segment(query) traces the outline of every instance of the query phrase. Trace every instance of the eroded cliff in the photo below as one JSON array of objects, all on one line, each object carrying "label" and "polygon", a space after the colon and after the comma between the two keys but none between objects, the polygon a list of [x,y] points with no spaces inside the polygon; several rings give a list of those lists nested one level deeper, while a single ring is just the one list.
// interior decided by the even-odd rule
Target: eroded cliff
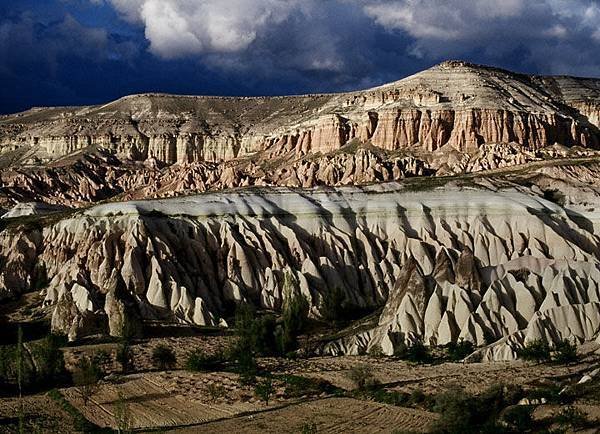
[{"label": "eroded cliff", "polygon": [[475,149],[484,144],[514,142],[530,150],[552,145],[599,147],[598,121],[600,100],[598,80],[563,77],[532,77],[461,62],[446,62],[408,78],[373,89],[342,94],[249,98],[222,98],[150,94],[129,96],[105,105],[74,108],[35,109],[0,119],[0,146],[6,154],[27,146],[33,150],[29,160],[35,164],[52,160],[92,146],[109,149],[121,158],[143,161],[150,158],[166,164],[203,161],[208,162],[226,161],[264,151],[271,155],[302,155],[335,151],[353,139],[385,149],[396,150],[414,147],[429,151],[447,147],[463,151]]},{"label": "eroded cliff", "polygon": [[[3,261],[12,265],[1,270],[2,282],[18,281],[17,291],[30,289],[36,269],[44,269],[48,283],[44,290],[46,303],[53,306],[53,328],[75,339],[97,331],[119,335],[125,318],[133,322],[143,319],[175,320],[200,325],[226,325],[224,319],[235,304],[245,300],[262,308],[280,310],[284,297],[285,274],[294,276],[294,290],[304,294],[310,303],[312,316],[320,317],[324,298],[332,289],[342,290],[346,307],[369,311],[384,306],[376,328],[328,343],[320,351],[333,354],[362,352],[377,344],[390,355],[396,346],[418,340],[437,345],[466,338],[481,347],[481,356],[487,359],[510,359],[524,342],[540,337],[554,340],[565,337],[583,341],[595,339],[600,329],[599,224],[596,211],[589,211],[595,194],[572,199],[587,203],[585,212],[573,205],[568,209],[525,187],[491,190],[480,187],[450,187],[419,191],[394,183],[362,187],[345,187],[310,190],[278,189],[252,189],[160,200],[99,205],[43,227],[32,229],[14,228],[3,231]],[[4,284],[3,295],[12,288]]]}]

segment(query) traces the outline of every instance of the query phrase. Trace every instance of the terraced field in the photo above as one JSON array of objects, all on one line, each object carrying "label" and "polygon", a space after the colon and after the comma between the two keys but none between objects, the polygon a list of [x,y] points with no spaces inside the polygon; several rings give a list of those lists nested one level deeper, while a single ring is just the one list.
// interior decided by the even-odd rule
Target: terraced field
[{"label": "terraced field", "polygon": [[428,425],[432,423],[436,417],[434,413],[357,400],[350,398],[327,398],[263,412],[259,414],[238,417],[197,426],[179,429],[171,432],[179,434],[204,433],[297,433],[312,427],[319,433],[333,434],[354,433],[391,433],[399,430],[417,432],[426,432]]},{"label": "terraced field", "polygon": [[[146,428],[169,427],[191,425],[234,416],[241,413],[260,410],[264,406],[253,397],[251,389],[239,386],[235,375],[227,373],[215,373],[205,374],[178,371],[174,372],[147,373],[125,377],[122,383],[104,383],[85,406],[78,388],[69,388],[62,391],[64,395],[83,415],[87,419],[101,427],[117,427],[119,423],[119,408],[125,408],[128,415],[127,425],[131,428]],[[220,387],[219,398],[213,398],[209,390],[210,384],[218,384]]]}]

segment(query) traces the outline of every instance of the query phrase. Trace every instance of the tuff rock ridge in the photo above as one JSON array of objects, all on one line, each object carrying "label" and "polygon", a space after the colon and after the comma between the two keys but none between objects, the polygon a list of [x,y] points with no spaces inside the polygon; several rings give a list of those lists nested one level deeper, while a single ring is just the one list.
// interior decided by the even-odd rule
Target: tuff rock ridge
[{"label": "tuff rock ridge", "polygon": [[593,213],[582,214],[547,200],[530,190],[510,188],[493,191],[480,186],[411,191],[396,182],[365,187],[344,187],[308,190],[277,188],[214,193],[170,199],[97,205],[42,228],[3,231],[2,258],[7,265],[0,274],[0,282],[20,282],[14,286],[3,285],[3,293],[27,290],[39,268],[46,272],[45,303],[53,306],[52,327],[74,339],[99,331],[119,336],[125,320],[137,323],[142,319],[159,319],[201,325],[227,325],[223,318],[230,305],[246,300],[262,308],[279,310],[283,304],[285,274],[294,275],[295,287],[310,302],[312,316],[319,317],[324,296],[335,287],[343,291],[346,305],[369,310],[384,307],[377,324],[370,330],[325,344],[319,351],[331,354],[364,352],[379,344],[386,354],[392,354],[396,346],[418,340],[437,345],[466,338],[482,348],[479,355],[486,360],[514,359],[516,349],[534,338],[594,340],[600,330],[599,222]]}]

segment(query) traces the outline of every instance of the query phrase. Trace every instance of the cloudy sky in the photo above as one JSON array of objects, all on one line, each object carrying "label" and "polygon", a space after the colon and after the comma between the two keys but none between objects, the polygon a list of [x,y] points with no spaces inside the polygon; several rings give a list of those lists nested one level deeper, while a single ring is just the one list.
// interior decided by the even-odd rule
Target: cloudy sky
[{"label": "cloudy sky", "polygon": [[127,94],[154,91],[188,94],[238,95],[285,94],[359,89],[398,79],[447,59],[460,59],[503,67],[523,72],[546,74],[568,74],[600,77],[600,0],[82,0],[6,0],[0,2],[0,113],[8,113],[42,105],[73,105],[105,102]]}]

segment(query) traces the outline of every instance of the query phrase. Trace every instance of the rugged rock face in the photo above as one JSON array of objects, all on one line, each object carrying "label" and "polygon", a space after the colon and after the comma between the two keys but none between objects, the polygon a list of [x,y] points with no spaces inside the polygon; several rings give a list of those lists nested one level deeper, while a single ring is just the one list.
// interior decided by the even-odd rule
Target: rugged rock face
[{"label": "rugged rock face", "polygon": [[130,199],[171,197],[183,194],[240,187],[277,185],[299,187],[332,186],[398,180],[413,176],[430,175],[434,173],[429,163],[414,157],[387,155],[375,149],[353,148],[343,152],[310,158],[301,158],[287,164],[258,164],[246,161],[235,164],[197,162],[173,165],[161,168],[154,164],[127,164],[102,151],[82,157],[74,163],[66,166],[28,170],[7,170],[0,173],[0,203],[9,208],[18,205],[4,217],[13,217],[27,211],[29,207],[21,203],[36,201],[49,204],[59,204],[75,207],[111,198]]},{"label": "rugged rock face", "polygon": [[387,354],[416,340],[436,346],[465,339],[479,346],[472,359],[497,360],[514,358],[517,349],[532,339],[600,340],[599,155],[600,81],[567,77],[531,77],[460,62],[447,62],[403,80],[370,90],[341,94],[267,98],[228,98],[137,95],[95,107],[39,109],[0,118],[0,208],[10,210],[0,221],[0,302],[41,288],[52,313],[52,328],[75,340],[97,332],[126,337],[140,334],[144,320],[176,321],[203,326],[224,326],[236,303],[246,301],[277,312],[284,303],[284,282],[296,281],[294,289],[308,298],[311,316],[319,317],[327,296],[340,290],[349,311],[382,311],[372,327],[323,344],[317,351],[328,354],[357,353],[380,347]]},{"label": "rugged rock face", "polygon": [[564,77],[532,77],[460,62],[446,62],[411,77],[373,89],[342,94],[265,98],[227,98],[180,96],[152,94],[130,96],[102,106],[71,108],[34,109],[0,119],[0,146],[5,154],[28,148],[27,160],[34,164],[55,159],[92,146],[109,149],[120,158],[140,161],[150,159],[166,164],[225,161],[265,151],[271,156],[293,154],[297,156],[335,151],[353,139],[389,150],[398,150],[413,147],[429,151],[447,147],[462,151],[474,150],[484,144],[514,142],[527,149],[532,150],[558,143],[565,146],[599,147],[600,143],[599,121],[600,105],[599,80]]},{"label": "rugged rock face", "polygon": [[[447,187],[438,190],[412,192],[396,183],[361,188],[349,187],[309,190],[271,189],[215,193],[172,199],[98,205],[44,228],[38,244],[27,264],[36,264],[47,271],[46,303],[54,305],[53,327],[74,339],[99,330],[115,335],[123,333],[125,317],[172,320],[201,325],[226,325],[223,318],[235,303],[245,300],[264,308],[280,310],[283,300],[285,273],[294,274],[298,290],[310,301],[311,315],[319,317],[324,297],[335,287],[343,290],[346,306],[369,309],[384,306],[378,325],[372,330],[324,345],[321,351],[333,354],[362,352],[377,344],[390,355],[398,344],[419,340],[436,345],[465,338],[484,348],[479,351],[485,359],[513,358],[515,349],[532,339],[542,337],[553,340],[567,336],[581,341],[595,339],[600,328],[599,221],[594,211],[583,216],[527,191],[492,191],[479,188]],[[23,241],[23,232],[4,232],[6,246]],[[4,271],[5,278],[23,276],[26,282],[30,270]],[[2,253],[6,261],[14,261],[12,251]]]}]

